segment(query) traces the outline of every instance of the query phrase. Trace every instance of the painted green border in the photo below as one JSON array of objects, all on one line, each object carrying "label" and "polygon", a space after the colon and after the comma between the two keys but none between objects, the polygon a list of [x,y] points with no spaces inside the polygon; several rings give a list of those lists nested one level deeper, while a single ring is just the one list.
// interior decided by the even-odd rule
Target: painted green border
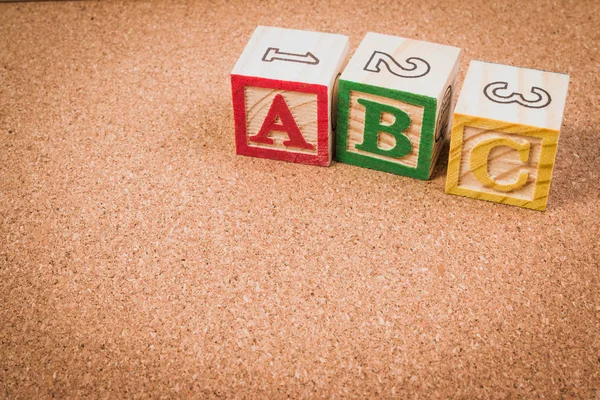
[{"label": "painted green border", "polygon": [[[339,80],[338,93],[338,110],[336,140],[336,160],[346,163],[372,169],[425,180],[429,180],[431,173],[431,160],[435,136],[435,118],[437,103],[437,99],[426,96],[344,80]],[[384,160],[347,151],[348,122],[351,90],[367,93],[401,101],[411,104],[424,107],[419,153],[416,168],[409,167]]]}]

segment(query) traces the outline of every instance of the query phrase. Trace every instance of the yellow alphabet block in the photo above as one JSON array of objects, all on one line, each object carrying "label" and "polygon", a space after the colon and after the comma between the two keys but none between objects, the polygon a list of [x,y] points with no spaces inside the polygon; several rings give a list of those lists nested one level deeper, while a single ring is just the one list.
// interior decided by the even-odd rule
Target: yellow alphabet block
[{"label": "yellow alphabet block", "polygon": [[475,61],[471,61],[453,117],[446,192],[459,195],[539,210],[545,210],[548,196],[569,81],[568,75]]}]

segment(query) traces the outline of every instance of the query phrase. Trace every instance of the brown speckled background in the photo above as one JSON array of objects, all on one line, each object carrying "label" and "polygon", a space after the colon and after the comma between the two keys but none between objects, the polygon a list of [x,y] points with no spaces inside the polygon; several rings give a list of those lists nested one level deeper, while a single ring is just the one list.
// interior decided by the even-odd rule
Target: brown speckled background
[{"label": "brown speckled background", "polygon": [[[600,3],[596,1],[390,1],[386,3],[352,0],[340,3],[284,1],[246,5],[241,0],[219,4],[199,1],[2,3],[0,7],[0,392],[6,398],[244,398],[259,397],[288,398],[600,398],[600,131]],[[446,151],[430,183],[337,163],[328,169],[235,156],[228,75],[256,25],[262,24],[349,34],[353,50],[368,30],[455,45],[463,48],[461,81],[470,58],[571,73],[571,83],[548,211],[543,213],[444,194]]]}]

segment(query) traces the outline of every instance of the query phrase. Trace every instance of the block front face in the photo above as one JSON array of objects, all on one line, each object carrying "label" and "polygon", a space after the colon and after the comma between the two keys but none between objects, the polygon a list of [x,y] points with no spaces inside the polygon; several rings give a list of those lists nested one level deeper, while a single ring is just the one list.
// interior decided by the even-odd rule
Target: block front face
[{"label": "block front face", "polygon": [[540,210],[545,209],[547,201],[559,132],[535,127],[517,126],[512,124],[456,114],[452,134],[446,191],[455,194]]},{"label": "block front face", "polygon": [[329,165],[331,157],[330,140],[329,96],[327,87],[246,77],[232,76],[233,99],[236,130],[236,148],[237,154],[317,165]]},{"label": "block front face", "polygon": [[330,115],[335,82],[346,59],[349,49],[348,37],[340,35],[258,26],[235,66],[231,75],[232,93],[235,122],[236,150],[238,154],[324,166],[330,165],[333,151],[333,135]]},{"label": "block front face", "polygon": [[338,108],[337,159],[343,162],[427,180],[432,171],[450,124],[451,110],[454,104],[454,88],[458,72],[460,49],[448,46],[380,34],[368,33],[363,40],[340,78],[340,100]]},{"label": "block front face", "polygon": [[337,151],[336,156],[340,161],[369,168],[425,179],[429,176],[429,164],[431,155],[435,117],[435,99],[360,84],[353,82],[339,81],[339,94]]}]

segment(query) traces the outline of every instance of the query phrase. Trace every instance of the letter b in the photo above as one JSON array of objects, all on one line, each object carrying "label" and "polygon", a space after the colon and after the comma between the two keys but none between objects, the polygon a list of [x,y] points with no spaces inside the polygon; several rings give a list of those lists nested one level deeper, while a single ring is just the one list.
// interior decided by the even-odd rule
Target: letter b
[{"label": "letter b", "polygon": [[[410,153],[412,146],[408,137],[403,133],[410,125],[410,118],[407,113],[395,107],[364,99],[358,99],[357,102],[365,107],[364,138],[362,144],[357,144],[356,148],[360,150],[384,156],[395,158],[400,158]],[[380,132],[388,133],[394,137],[395,141],[394,147],[390,149],[383,149],[378,145]],[[382,123],[382,116],[387,113],[394,117],[394,121],[388,125]]]}]

